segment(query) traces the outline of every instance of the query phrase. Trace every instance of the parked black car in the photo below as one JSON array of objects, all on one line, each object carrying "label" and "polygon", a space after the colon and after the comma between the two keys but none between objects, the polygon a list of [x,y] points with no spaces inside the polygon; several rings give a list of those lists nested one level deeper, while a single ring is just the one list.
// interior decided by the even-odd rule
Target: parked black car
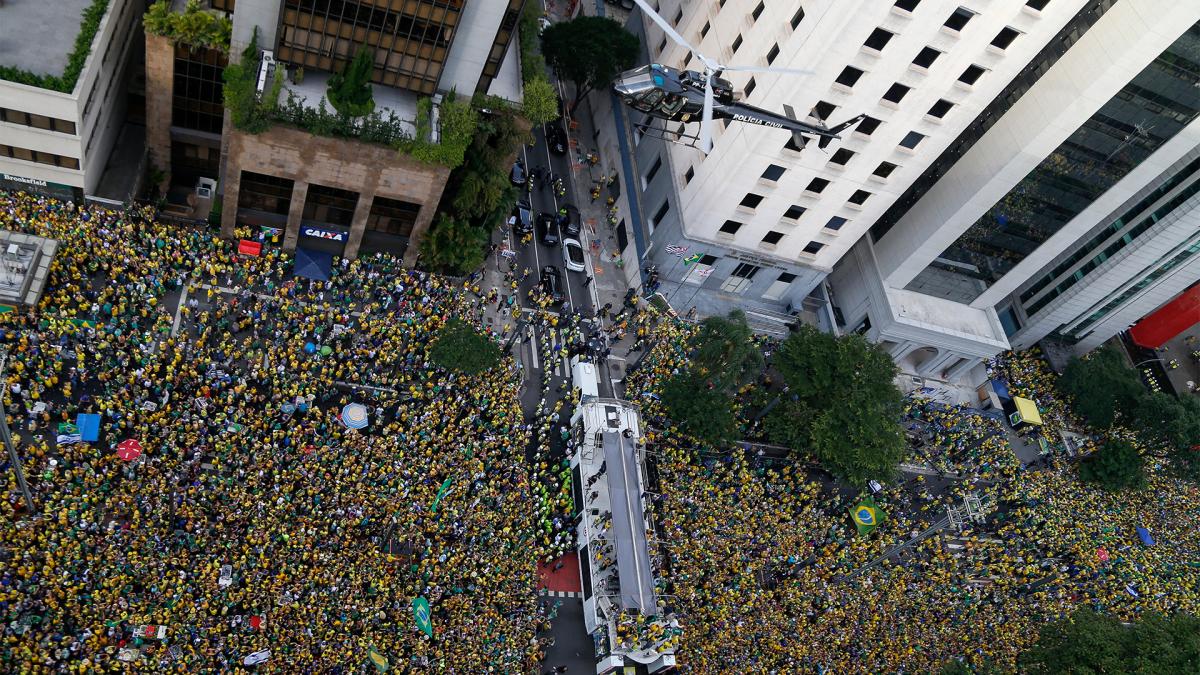
[{"label": "parked black car", "polygon": [[580,212],[573,204],[565,204],[560,208],[560,212],[557,217],[557,221],[562,231],[563,237],[578,238],[581,230],[580,219]]},{"label": "parked black car", "polygon": [[559,155],[565,155],[568,147],[568,137],[561,125],[558,121],[550,123],[546,127],[546,138],[550,151]]},{"label": "parked black car", "polygon": [[540,213],[537,218],[537,223],[540,239],[545,245],[553,247],[558,245],[560,241],[557,224],[553,215],[549,213]]},{"label": "parked black car", "polygon": [[529,233],[533,233],[533,218],[531,206],[523,202],[519,202],[515,205],[509,221],[515,231],[521,234]]},{"label": "parked black car", "polygon": [[556,303],[562,302],[563,298],[563,284],[560,272],[556,266],[551,265],[547,265],[542,268],[541,277],[541,284],[543,291],[550,295]]}]

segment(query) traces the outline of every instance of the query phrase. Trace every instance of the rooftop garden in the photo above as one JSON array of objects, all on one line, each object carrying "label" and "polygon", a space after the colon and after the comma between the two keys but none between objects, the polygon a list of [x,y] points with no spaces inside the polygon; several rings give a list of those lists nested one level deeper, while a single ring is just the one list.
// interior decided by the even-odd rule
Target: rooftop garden
[{"label": "rooftop garden", "polygon": [[40,75],[15,67],[0,65],[0,79],[54,91],[69,93],[73,91],[90,53],[92,44],[111,0],[95,0],[82,12],[82,22],[66,67],[61,75]]},{"label": "rooftop garden", "polygon": [[168,0],[157,0],[149,9],[143,18],[143,25],[147,33],[166,37],[176,44],[182,44],[195,48],[205,47],[218,50],[228,54],[232,31],[232,23],[230,19],[203,8],[198,0],[189,0],[181,13],[172,12]]}]

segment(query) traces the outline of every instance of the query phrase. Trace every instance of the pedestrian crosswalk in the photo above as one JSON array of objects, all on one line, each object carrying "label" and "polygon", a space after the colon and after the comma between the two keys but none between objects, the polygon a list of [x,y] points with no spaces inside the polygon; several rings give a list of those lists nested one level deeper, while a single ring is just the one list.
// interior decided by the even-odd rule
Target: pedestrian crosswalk
[{"label": "pedestrian crosswalk", "polygon": [[529,325],[524,329],[525,335],[518,337],[521,341],[521,360],[525,367],[527,373],[542,372],[549,376],[557,376],[568,380],[571,376],[570,359],[568,349],[571,344],[582,341],[583,337],[578,328],[568,328],[552,326],[544,327]]}]

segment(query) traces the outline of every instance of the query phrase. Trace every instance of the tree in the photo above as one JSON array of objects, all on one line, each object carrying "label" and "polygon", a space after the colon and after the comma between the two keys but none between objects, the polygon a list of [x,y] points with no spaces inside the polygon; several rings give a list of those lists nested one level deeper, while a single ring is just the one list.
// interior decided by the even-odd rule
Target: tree
[{"label": "tree", "polygon": [[360,46],[353,60],[348,64],[343,72],[330,77],[326,95],[331,105],[340,113],[349,117],[363,117],[372,113],[375,106],[372,89],[370,83],[374,66],[373,51],[366,44]]},{"label": "tree", "polygon": [[1112,425],[1118,411],[1132,411],[1145,390],[1136,373],[1128,367],[1122,355],[1115,348],[1107,347],[1094,352],[1085,359],[1073,359],[1068,365],[1058,383],[1059,389],[1073,400],[1075,409],[1093,426],[1099,429],[1106,429]]},{"label": "tree", "polygon": [[1135,447],[1122,439],[1109,439],[1103,446],[1079,464],[1079,475],[1082,480],[1098,484],[1104,489],[1113,491],[1142,488],[1146,482],[1142,458]]},{"label": "tree", "polygon": [[1163,392],[1146,392],[1138,401],[1130,421],[1132,426],[1147,440],[1161,443],[1174,452],[1191,452],[1190,448],[1200,444],[1200,401],[1193,397],[1180,398]]},{"label": "tree", "polygon": [[489,242],[489,230],[477,227],[466,221],[439,214],[421,245],[421,253],[424,260],[431,268],[435,268],[459,275],[470,273],[482,265],[486,257],[485,248]]},{"label": "tree", "polygon": [[277,68],[270,92],[260,97],[257,92],[257,66],[259,58],[258,41],[258,30],[255,26],[250,42],[242,53],[240,61],[229,63],[223,71],[223,97],[225,105],[229,110],[231,121],[237,128],[252,134],[258,134],[270,127],[278,106],[278,100],[283,84],[283,69]]},{"label": "tree", "polygon": [[501,350],[494,340],[480,333],[460,319],[453,318],[442,327],[430,350],[430,359],[436,364],[444,368],[472,375],[480,373],[490,369],[499,363],[501,356]]},{"label": "tree", "polygon": [[810,326],[803,326],[786,340],[776,354],[774,365],[788,385],[791,394],[765,418],[768,435],[773,441],[810,454],[836,475],[855,483],[890,475],[904,456],[905,442],[899,423],[902,412],[902,396],[893,381],[897,372],[895,364],[886,353],[857,334],[835,337]]},{"label": "tree", "polygon": [[763,367],[763,358],[760,348],[753,340],[753,333],[747,323],[745,313],[740,310],[734,310],[726,317],[712,316],[703,321],[698,332],[689,342],[692,353],[691,371],[723,391],[730,393],[759,374]]},{"label": "tree", "polygon": [[1070,616],[1049,623],[1041,627],[1037,643],[1021,656],[1020,663],[1024,670],[1035,675],[1090,675],[1096,673],[1131,673],[1146,674],[1196,672],[1200,657],[1200,619],[1192,615],[1180,614],[1168,617],[1153,613],[1143,614],[1133,626],[1124,626],[1115,618],[1086,609],[1079,609]]},{"label": "tree", "polygon": [[542,34],[542,52],[547,60],[560,76],[573,82],[576,89],[575,100],[571,109],[572,113],[585,95],[596,88],[606,86],[622,71],[633,67],[638,57],[639,47],[638,39],[615,21],[607,18],[582,16],[567,22],[557,23],[545,29]]},{"label": "tree", "polygon": [[686,432],[697,439],[712,445],[719,445],[733,437],[735,421],[732,409],[732,398],[726,393],[708,383],[704,378],[694,373],[687,372],[674,375],[664,384],[661,394],[662,401],[670,418]]},{"label": "tree", "polygon": [[545,76],[538,76],[525,83],[524,90],[522,111],[526,118],[536,125],[543,125],[559,118],[557,93]]}]

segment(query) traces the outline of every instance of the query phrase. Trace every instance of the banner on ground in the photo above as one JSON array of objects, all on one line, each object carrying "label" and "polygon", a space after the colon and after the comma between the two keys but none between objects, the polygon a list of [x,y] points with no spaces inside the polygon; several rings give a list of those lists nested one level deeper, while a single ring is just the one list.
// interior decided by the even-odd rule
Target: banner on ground
[{"label": "banner on ground", "polygon": [[684,258],[683,257],[682,261],[685,266],[689,266],[693,263],[698,262],[704,257],[698,253]]},{"label": "banner on ground", "polygon": [[858,530],[859,534],[866,534],[870,532],[885,520],[885,513],[877,505],[873,497],[867,496],[862,499],[858,504],[851,509],[851,515]]},{"label": "banner on ground", "polygon": [[83,442],[81,433],[75,424],[68,422],[63,422],[58,425],[56,439],[57,445],[68,445]]}]

